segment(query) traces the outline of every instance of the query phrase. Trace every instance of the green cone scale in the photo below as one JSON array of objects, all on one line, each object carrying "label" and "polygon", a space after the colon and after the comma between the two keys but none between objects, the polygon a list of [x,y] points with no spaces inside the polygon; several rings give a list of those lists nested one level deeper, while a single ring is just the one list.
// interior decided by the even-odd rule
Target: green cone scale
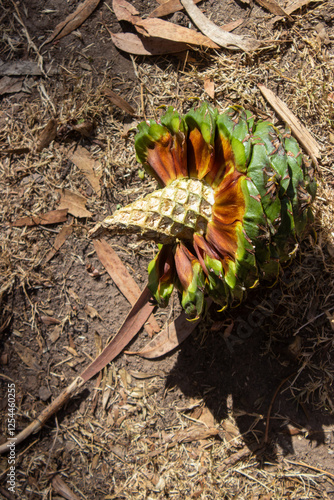
[{"label": "green cone scale", "polygon": [[311,204],[316,194],[316,184],[311,166],[303,156],[297,142],[288,130],[282,132],[269,122],[255,120],[253,115],[239,106],[233,106],[220,114],[206,103],[182,116],[170,106],[159,121],[141,122],[135,141],[137,158],[147,172],[157,180],[159,189],[122,208],[106,219],[93,230],[93,236],[105,230],[114,234],[136,233],[142,238],[154,240],[161,248],[149,266],[149,288],[160,306],[165,307],[175,286],[179,289],[183,306],[189,317],[196,318],[202,314],[205,306],[205,296],[209,296],[223,308],[241,302],[249,288],[253,288],[262,280],[273,281],[277,278],[281,264],[288,263],[295,254],[299,242],[312,218]]}]

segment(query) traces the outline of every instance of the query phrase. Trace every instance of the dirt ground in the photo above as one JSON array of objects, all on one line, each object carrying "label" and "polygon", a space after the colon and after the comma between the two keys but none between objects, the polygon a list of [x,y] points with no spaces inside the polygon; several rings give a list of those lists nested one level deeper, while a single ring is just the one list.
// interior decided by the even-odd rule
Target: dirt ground
[{"label": "dirt ground", "polygon": [[[15,433],[22,431],[92,361],[118,330],[132,307],[100,263],[88,233],[95,223],[156,185],[147,175],[139,175],[134,150],[135,126],[144,119],[158,117],[166,104],[186,112],[196,101],[207,100],[220,110],[237,103],[278,124],[279,119],[256,85],[262,83],[276,93],[309,130],[321,146],[314,228],[301,244],[296,259],[271,288],[257,287],[240,307],[219,313],[214,305],[190,337],[175,351],[154,361],[123,353],[88,383],[40,430],[15,447],[15,493],[9,489],[10,453],[0,456],[0,498],[41,499],[246,499],[257,500],[292,499],[334,499],[334,170],[334,7],[331,1],[312,2],[293,13],[290,19],[279,19],[255,2],[210,0],[199,3],[202,12],[220,26],[242,18],[244,22],[233,32],[271,41],[265,48],[246,54],[239,51],[200,49],[160,56],[133,56],[116,49],[109,34],[134,29],[115,18],[111,1],[101,2],[84,24],[58,42],[42,45],[58,23],[77,8],[78,0],[0,0],[0,62],[43,60],[48,75],[9,75],[21,90],[5,92],[0,96],[1,238],[0,281],[1,337],[0,376],[1,445],[9,438],[12,394],[15,387]],[[61,189],[67,189],[86,198],[87,216],[66,215],[66,223],[73,229],[53,258],[47,258],[64,223],[16,227],[10,224],[21,218],[58,210]],[[147,280],[147,266],[157,250],[155,244],[123,236],[107,239],[142,290]],[[70,156],[73,146],[85,148],[99,167],[101,193],[97,193]],[[175,319],[181,311],[177,294],[167,309],[156,310],[155,316],[160,326]],[[45,148],[37,148],[41,132],[53,118],[58,127],[53,140]],[[143,328],[127,349],[138,352],[151,338]],[[132,112],[112,103],[105,93],[107,87],[131,104]],[[158,5],[154,0],[132,2],[144,18]],[[168,21],[195,28],[183,10],[167,17]],[[205,81],[214,82],[214,98],[205,93]]]}]

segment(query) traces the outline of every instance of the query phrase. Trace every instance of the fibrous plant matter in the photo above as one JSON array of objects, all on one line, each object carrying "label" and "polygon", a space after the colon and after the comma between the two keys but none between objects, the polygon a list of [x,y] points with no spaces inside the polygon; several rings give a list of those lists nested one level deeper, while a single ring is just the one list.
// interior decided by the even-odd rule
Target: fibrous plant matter
[{"label": "fibrous plant matter", "polygon": [[247,289],[255,287],[260,280],[276,280],[281,263],[287,263],[295,254],[299,241],[312,217],[310,205],[316,194],[316,184],[311,166],[303,156],[297,142],[287,129],[282,133],[272,124],[266,121],[256,121],[251,113],[238,106],[231,107],[221,114],[204,102],[198,109],[192,109],[183,117],[171,107],[158,121],[141,122],[135,141],[137,158],[148,172],[157,180],[160,188],[109,216],[92,231],[96,237],[103,229],[115,233],[138,233],[141,237],[153,240],[159,244],[160,250],[149,266],[149,288],[160,306],[166,306],[175,285],[182,294],[182,305],[189,316],[198,317],[204,311],[206,294],[223,307],[243,300]]}]

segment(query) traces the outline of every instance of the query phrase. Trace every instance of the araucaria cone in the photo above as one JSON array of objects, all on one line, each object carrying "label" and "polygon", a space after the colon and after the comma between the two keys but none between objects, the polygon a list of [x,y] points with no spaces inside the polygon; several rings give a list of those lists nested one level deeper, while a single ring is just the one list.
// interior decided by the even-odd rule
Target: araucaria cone
[{"label": "araucaria cone", "polygon": [[231,107],[221,114],[204,102],[198,109],[192,109],[182,117],[171,106],[159,121],[141,122],[135,141],[137,158],[143,165],[146,171],[158,181],[159,189],[119,210],[112,216],[108,217],[91,232],[94,237],[105,229],[113,234],[138,233],[140,237],[153,240],[159,244],[160,250],[149,266],[149,288],[160,306],[166,306],[175,285],[182,294],[182,305],[190,318],[198,317],[203,312],[206,294],[223,307],[242,300],[247,289],[254,287],[261,280],[274,280],[278,275],[281,263],[285,263],[293,257],[308,223],[313,220],[310,206],[316,194],[316,184],[310,164],[304,159],[297,142],[288,129],[282,134],[271,122],[255,121],[251,113],[238,106]]}]

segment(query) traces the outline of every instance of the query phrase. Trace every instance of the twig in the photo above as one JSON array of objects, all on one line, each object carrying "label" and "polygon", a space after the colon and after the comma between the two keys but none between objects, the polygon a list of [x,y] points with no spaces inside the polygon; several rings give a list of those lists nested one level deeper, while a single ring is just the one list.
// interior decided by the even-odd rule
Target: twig
[{"label": "twig", "polygon": [[12,3],[15,9],[16,13],[14,16],[21,25],[23,28],[24,33],[27,39],[29,48],[31,47],[36,53],[38,58],[38,65],[43,75],[47,78],[49,78],[48,77],[44,70],[43,65],[44,63],[43,58],[34,42],[31,39],[28,31],[21,17],[18,7],[14,1],[15,0],[12,0]]},{"label": "twig", "polygon": [[302,462],[294,462],[296,461],[284,460],[288,463],[293,464],[291,465],[296,465],[308,468],[316,471],[326,475],[334,479],[334,474],[331,473],[327,471]]},{"label": "twig", "polygon": [[325,312],[323,312],[311,319],[300,327],[295,331],[294,336],[296,336],[303,328],[307,326],[313,322],[317,319],[327,314],[325,313],[334,310],[334,305],[333,307],[329,309]]},{"label": "twig", "polygon": [[291,374],[282,381],[281,381],[274,394],[269,406],[266,421],[266,426],[264,439],[264,443],[267,443],[268,441],[269,428],[271,412],[274,402],[280,390],[285,383],[293,374]]}]

